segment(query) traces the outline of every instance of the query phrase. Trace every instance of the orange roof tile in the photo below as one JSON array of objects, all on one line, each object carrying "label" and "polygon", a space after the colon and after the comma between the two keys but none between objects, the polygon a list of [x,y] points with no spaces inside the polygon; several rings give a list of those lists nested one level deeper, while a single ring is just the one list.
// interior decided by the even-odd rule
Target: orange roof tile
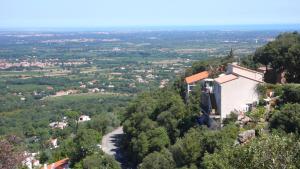
[{"label": "orange roof tile", "polygon": [[232,74],[228,74],[230,75],[224,75],[214,79],[217,83],[221,84],[224,83],[237,79],[238,77]]},{"label": "orange roof tile", "polygon": [[196,82],[204,79],[208,77],[209,76],[209,72],[208,71],[204,71],[199,73],[198,73],[191,76],[185,78],[186,83],[188,83],[188,84]]},{"label": "orange roof tile", "polygon": [[[47,165],[47,169],[62,169],[64,165],[65,165],[69,162],[69,158],[64,158],[66,159],[63,159],[54,163]],[[40,168],[43,169],[44,169],[44,167]]]}]

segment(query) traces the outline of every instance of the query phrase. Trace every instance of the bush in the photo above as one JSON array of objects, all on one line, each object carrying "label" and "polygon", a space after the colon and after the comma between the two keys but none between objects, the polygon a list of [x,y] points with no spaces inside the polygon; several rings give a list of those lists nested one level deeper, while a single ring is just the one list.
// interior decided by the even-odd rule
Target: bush
[{"label": "bush", "polygon": [[275,96],[281,96],[283,92],[282,87],[283,89],[283,85],[275,84],[259,84],[256,89],[259,95],[263,98],[265,98],[267,95],[268,90],[272,90],[273,91]]},{"label": "bush", "polygon": [[253,110],[247,114],[253,121],[257,122],[262,118],[264,119],[265,118],[265,114],[266,110],[264,107],[259,107]]},{"label": "bush", "polygon": [[270,122],[270,127],[276,129],[282,130],[289,133],[291,132],[298,133],[299,135],[300,129],[300,104],[296,103],[298,104],[287,104],[283,106],[280,110],[275,112],[272,116]]},{"label": "bush", "polygon": [[300,144],[294,137],[290,136],[282,137],[275,135],[266,135],[262,137],[255,139],[246,145],[234,147],[233,146],[229,146],[225,148],[218,152],[211,154],[206,153],[202,164],[203,168],[210,169],[217,169],[238,168],[249,169],[272,168],[299,168],[300,166],[299,160]]},{"label": "bush", "polygon": [[139,169],[174,169],[175,167],[175,163],[172,157],[172,154],[166,149],[165,149],[160,152],[154,152],[148,155],[144,158],[142,163],[140,164]]},{"label": "bush", "polygon": [[284,85],[283,89],[283,93],[282,98],[285,103],[300,103],[300,85],[294,84],[290,84],[288,85]]}]

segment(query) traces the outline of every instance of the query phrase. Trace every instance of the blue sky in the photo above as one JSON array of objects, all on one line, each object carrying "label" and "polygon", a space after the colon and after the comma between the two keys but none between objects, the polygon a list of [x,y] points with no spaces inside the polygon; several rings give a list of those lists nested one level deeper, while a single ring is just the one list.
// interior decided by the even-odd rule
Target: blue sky
[{"label": "blue sky", "polygon": [[139,26],[163,26],[174,25],[178,26],[193,25],[233,25],[256,24],[300,24],[300,0],[0,0],[0,27],[10,27],[14,28],[21,27],[96,27]]}]

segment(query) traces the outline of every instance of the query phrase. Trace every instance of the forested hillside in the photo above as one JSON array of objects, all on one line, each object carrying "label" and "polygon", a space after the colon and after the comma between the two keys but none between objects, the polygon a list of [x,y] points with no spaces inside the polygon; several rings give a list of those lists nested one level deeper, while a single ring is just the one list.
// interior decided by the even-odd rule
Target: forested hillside
[{"label": "forested hillside", "polygon": [[[68,157],[70,167],[76,169],[97,169],[107,168],[118,169],[122,167],[113,157],[106,154],[101,150],[101,138],[116,127],[123,126],[124,134],[121,141],[122,160],[131,167],[142,169],[189,169],[204,168],[208,169],[255,168],[300,168],[300,86],[299,82],[300,72],[300,35],[295,32],[282,34],[247,56],[237,57],[234,48],[223,57],[215,56],[206,58],[200,57],[198,61],[192,61],[188,59],[177,62],[172,62],[161,60],[151,62],[118,63],[105,60],[88,64],[88,69],[74,66],[70,71],[62,65],[51,68],[45,72],[33,71],[17,71],[3,70],[0,74],[0,169],[9,169],[24,168],[24,161],[28,154],[34,154],[41,164],[49,164]],[[200,126],[199,119],[203,114],[200,104],[202,96],[200,86],[196,86],[186,101],[186,90],[185,77],[204,71],[210,71],[210,78],[215,78],[226,71],[227,64],[238,61],[240,65],[255,70],[264,70],[266,82],[256,87],[260,100],[258,105],[250,111],[245,113],[245,118],[241,120],[238,115],[233,113],[223,121],[223,125],[209,126],[207,122]],[[79,122],[82,115],[89,117],[87,121]],[[145,59],[151,55],[143,53]],[[53,146],[52,140],[58,142]],[[178,71],[186,67],[184,72]],[[145,91],[136,95],[140,91]],[[156,64],[160,66],[153,67]]]},{"label": "forested hillside", "polygon": [[[224,125],[221,129],[213,130],[208,128],[204,125],[200,126],[195,119],[201,115],[200,106],[201,92],[193,92],[191,97],[187,103],[184,99],[185,93],[184,77],[204,70],[209,70],[213,72],[213,76],[218,76],[220,68],[224,67],[228,63],[236,60],[231,53],[225,58],[195,62],[192,67],[186,71],[186,74],[177,80],[173,85],[156,91],[140,94],[129,106],[125,115],[124,127],[125,137],[123,141],[123,149],[133,165],[140,169],[203,168],[211,169],[222,168],[300,168],[300,141],[299,137],[300,127],[300,85],[298,85],[300,72],[300,35],[296,32],[279,35],[275,40],[260,48],[252,55],[242,58],[241,64],[254,69],[264,65],[269,70],[278,73],[286,72],[286,77],[288,84],[272,84],[266,83],[256,87],[261,99],[258,106],[251,111],[246,113],[250,120],[242,125],[238,121],[237,116],[233,115],[224,121]],[[240,141],[239,134],[251,130],[255,131],[255,137],[245,142]],[[274,98],[270,103],[266,103],[265,99],[271,90],[274,94]]]}]

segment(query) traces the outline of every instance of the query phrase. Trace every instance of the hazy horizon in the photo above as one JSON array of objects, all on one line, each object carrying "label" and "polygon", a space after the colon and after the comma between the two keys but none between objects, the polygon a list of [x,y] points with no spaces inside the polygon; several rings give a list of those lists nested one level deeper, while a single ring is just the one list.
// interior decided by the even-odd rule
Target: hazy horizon
[{"label": "hazy horizon", "polygon": [[0,31],[264,31],[262,30],[271,31],[300,31],[300,24],[244,24],[242,25],[160,25],[151,26],[147,25],[124,26],[110,26],[88,27],[0,27]]},{"label": "hazy horizon", "polygon": [[168,26],[172,25],[181,26],[195,25],[193,26],[206,25],[287,25],[300,24],[300,1],[296,0],[267,0],[263,1],[257,0],[248,0],[244,1],[236,0],[228,0],[224,1],[214,0],[207,1],[191,0],[186,1],[176,0],[154,0],[150,1],[142,0],[127,0],[123,1],[115,0],[106,1],[102,0],[89,0],[85,1],[75,0],[46,0],[42,1],[30,0],[1,0],[0,5],[0,28],[77,28],[120,27],[153,26]]}]

